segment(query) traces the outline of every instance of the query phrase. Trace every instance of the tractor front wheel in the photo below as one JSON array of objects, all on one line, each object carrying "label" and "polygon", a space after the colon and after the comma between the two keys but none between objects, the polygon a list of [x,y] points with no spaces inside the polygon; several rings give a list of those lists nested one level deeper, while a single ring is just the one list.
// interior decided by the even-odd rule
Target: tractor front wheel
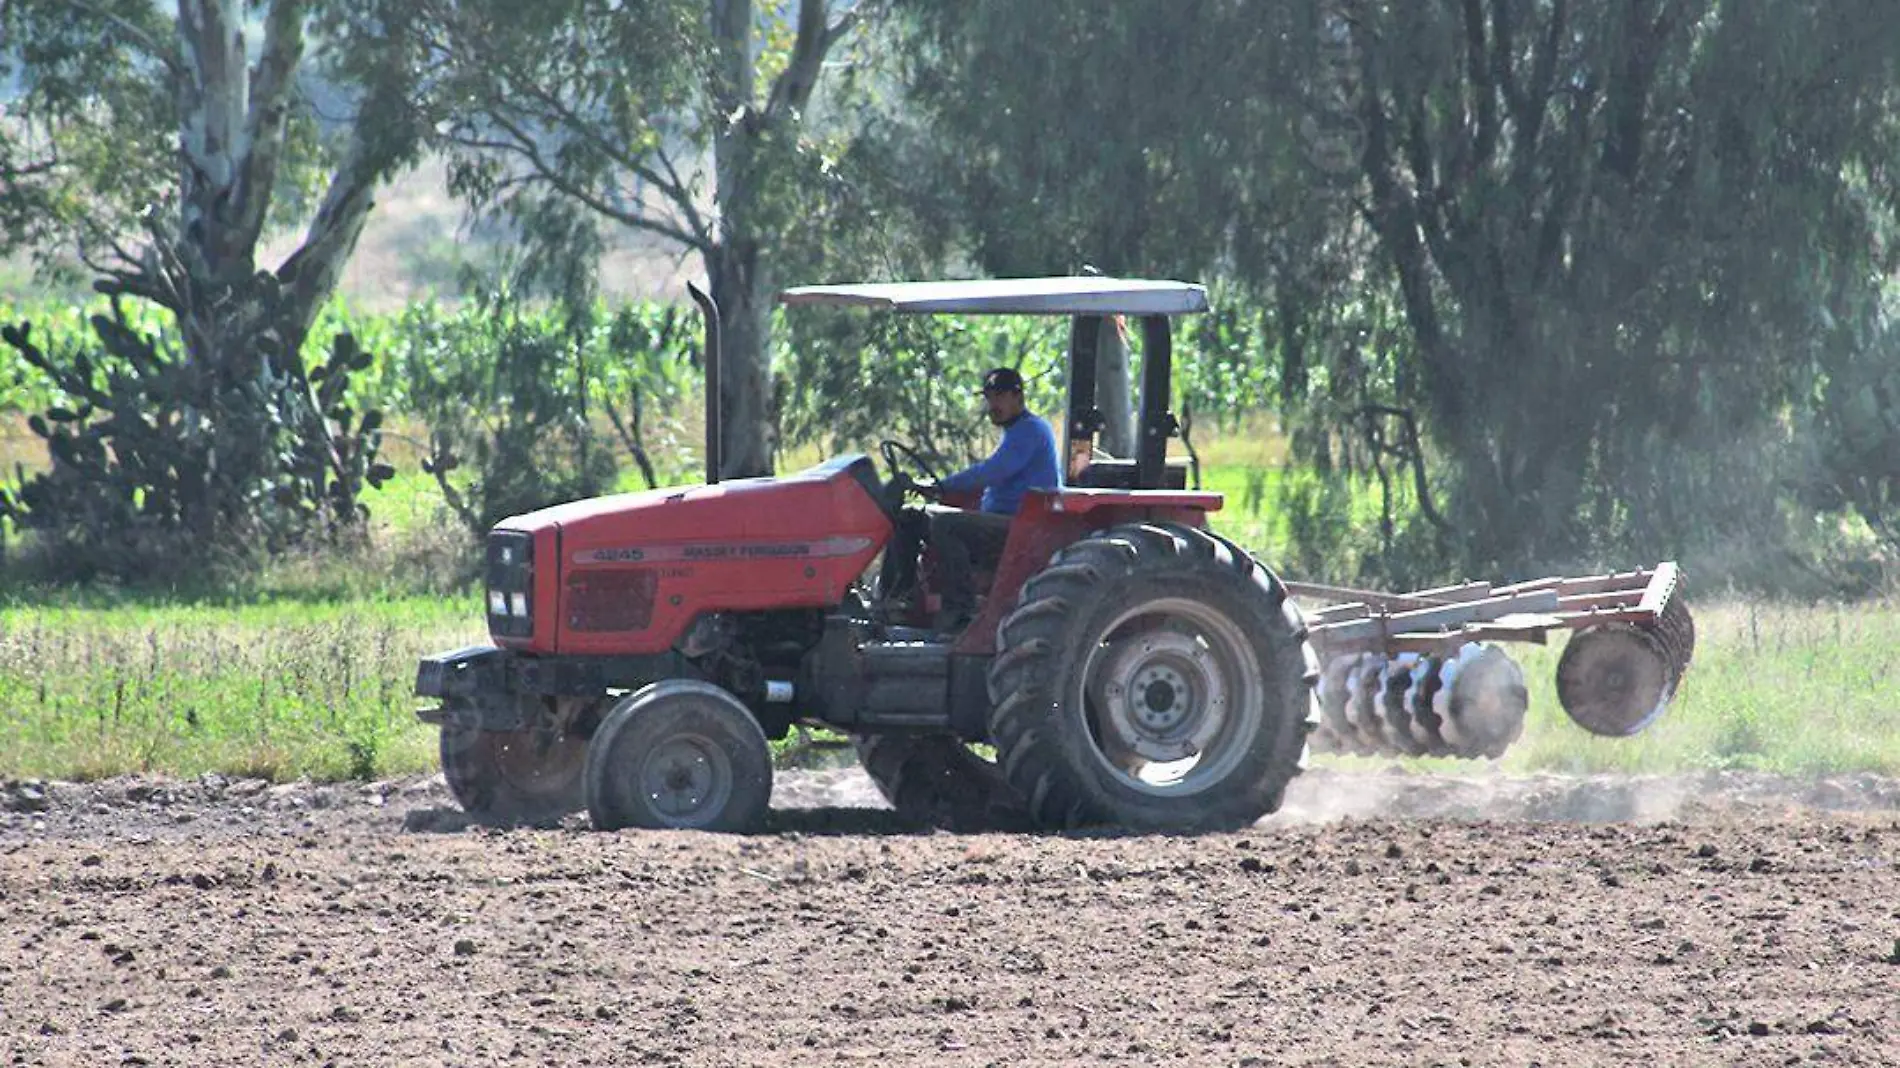
[{"label": "tractor front wheel", "polygon": [[990,669],[991,731],[1005,775],[1039,824],[1056,827],[1100,823],[1169,832],[1247,826],[1278,807],[1304,749],[1312,681],[1317,675],[1302,619],[1279,580],[1239,548],[1201,529],[1143,523],[1105,530],[1064,549],[1022,588],[1019,605],[999,629],[999,652]]},{"label": "tractor front wheel", "polygon": [[757,828],[767,814],[772,785],[771,757],[765,734],[748,709],[728,692],[707,682],[676,679],[654,683],[620,700],[601,724],[588,751],[585,772],[586,804],[596,830],[614,830],[630,827],[744,832]]}]

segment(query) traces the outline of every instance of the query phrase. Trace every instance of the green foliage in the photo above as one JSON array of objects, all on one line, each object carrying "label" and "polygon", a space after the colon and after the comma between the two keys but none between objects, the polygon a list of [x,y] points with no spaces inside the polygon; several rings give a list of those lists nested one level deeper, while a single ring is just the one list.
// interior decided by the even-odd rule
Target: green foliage
[{"label": "green foliage", "polygon": [[[704,398],[693,377],[698,355],[699,318],[674,306],[647,305],[618,308],[588,335],[594,354],[587,386],[606,413],[621,442],[637,466],[647,489],[692,480],[691,473],[702,472],[703,426],[698,436],[689,436],[684,412],[692,398]],[[600,316],[589,321],[599,325]]]},{"label": "green foliage", "polygon": [[139,210],[166,200],[167,186],[176,184],[177,95],[162,69],[172,43],[170,21],[161,6],[136,0],[113,0],[84,8],[55,0],[18,0],[0,7],[0,83],[10,86],[6,120],[0,129],[0,253],[23,247],[46,254],[76,239],[95,241],[103,235],[139,232]]},{"label": "green foliage", "polygon": [[1803,395],[1832,342],[1830,323],[1859,313],[1888,256],[1879,229],[1896,204],[1890,190],[1852,175],[1889,169],[1895,48],[1892,25],[1870,6],[1704,2],[1583,7],[1496,2],[1470,6],[1483,19],[1443,6],[1386,7],[1344,27],[1337,91],[1358,114],[1366,214],[1400,295],[1412,346],[1398,387],[1448,461],[1445,498],[1467,563],[1476,568],[1590,560],[1630,550],[1673,553],[1707,547],[1714,528],[1764,545],[1785,544],[1789,531],[1773,503],[1790,466],[1787,429],[1777,416]]},{"label": "green foliage", "polygon": [[412,307],[406,324],[403,391],[411,412],[427,426],[430,437],[425,470],[435,477],[447,502],[473,538],[483,536],[498,520],[554,503],[596,495],[613,483],[615,457],[587,421],[586,350],[578,337],[553,317],[524,314],[504,292],[483,305],[443,317],[430,304]]},{"label": "green foliage", "polygon": [[782,376],[784,432],[793,443],[822,442],[832,449],[863,448],[890,437],[911,443],[942,470],[958,467],[986,448],[980,436],[985,427],[974,393],[985,371],[996,366],[1015,367],[1024,375],[1030,408],[1047,414],[1062,412],[1068,321],[1022,318],[881,315],[844,312],[813,313],[792,316],[788,344],[777,360]]},{"label": "green foliage", "polygon": [[[979,1],[953,5],[899,2],[900,87],[910,120],[887,139],[914,179],[902,191],[948,247],[996,273],[1068,271],[1083,261],[1126,273],[1211,276],[1251,297],[1189,327],[1214,357],[1183,364],[1183,405],[1205,415],[1278,401],[1293,415],[1296,461],[1389,484],[1398,513],[1371,566],[1389,578],[1408,570],[1592,566],[1628,557],[1720,552],[1743,572],[1808,551],[1812,518],[1785,493],[1800,471],[1809,407],[1825,395],[1866,412],[1873,391],[1827,384],[1882,365],[1864,320],[1895,259],[1897,26],[1872,3],[1759,5],[1731,0],[1603,5],[1481,0],[1465,5],[1195,4],[1191,16],[1166,4]],[[1859,476],[1843,476],[1878,515],[1882,491]]]},{"label": "green foliage", "polygon": [[938,229],[958,233],[982,269],[1001,275],[1071,273],[1088,263],[1110,274],[1204,276],[1219,263],[1315,263],[1314,227],[1301,226],[1304,176],[1278,165],[1297,138],[1281,80],[1296,53],[1310,51],[1296,35],[1303,5],[1103,3],[1080,0],[981,0],[952,4],[900,0],[894,32],[906,118],[927,133],[896,142],[910,154],[913,193]]},{"label": "green foliage", "polygon": [[273,347],[225,363],[246,373],[228,374],[186,358],[172,338],[138,332],[115,301],[113,314],[93,317],[96,340],[43,347],[25,322],[0,332],[19,358],[43,374],[61,399],[28,421],[47,446],[51,467],[28,476],[0,502],[0,514],[39,537],[45,565],[57,577],[171,580],[316,541],[334,542],[359,533],[369,513],[360,496],[394,472],[379,460],[381,411],[357,412],[345,399],[350,378],[373,361],[348,334],[337,335],[326,358],[307,368],[301,353]]},{"label": "green foliage", "polygon": [[805,256],[823,253],[828,208],[841,202],[834,166],[840,157],[838,141],[809,122],[821,84],[833,83],[826,60],[849,39],[864,10],[813,0],[784,5],[668,0],[625,7],[567,0],[526,6],[511,2],[449,3],[426,0],[400,5],[402,23],[431,42],[430,73],[421,96],[452,164],[452,186],[474,210],[508,220],[523,237],[515,284],[542,287],[576,309],[592,301],[603,225],[641,232],[700,259],[724,319],[723,444],[719,456],[728,476],[765,474],[773,464],[769,320],[783,250],[795,244]]},{"label": "green foliage", "polygon": [[111,607],[15,607],[0,612],[0,777],[43,776],[81,779],[128,773],[194,775],[212,771],[281,780],[371,778],[433,770],[433,732],[414,721],[412,689],[416,658],[480,638],[480,605],[463,598],[369,599],[310,604],[283,602],[259,608],[134,604]]},{"label": "green foliage", "polygon": [[1900,327],[1883,319],[1871,344],[1849,348],[1846,359],[1830,371],[1818,411],[1815,432],[1819,448],[1815,490],[1819,491],[1818,507],[1829,508],[1845,504],[1860,515],[1892,555],[1900,555]]}]

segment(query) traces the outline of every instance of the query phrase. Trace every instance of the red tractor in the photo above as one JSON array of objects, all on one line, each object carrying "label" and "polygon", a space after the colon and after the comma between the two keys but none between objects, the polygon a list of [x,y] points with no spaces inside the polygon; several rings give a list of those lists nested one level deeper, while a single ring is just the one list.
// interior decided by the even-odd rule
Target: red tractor
[{"label": "red tractor", "polygon": [[[1492,589],[1475,585],[1400,595],[1308,588],[1339,605],[1326,609],[1344,669],[1312,700],[1326,643],[1310,629],[1286,582],[1206,524],[1223,497],[1185,489],[1185,468],[1169,462],[1171,317],[1206,310],[1205,289],[1185,283],[1085,277],[809,287],[784,292],[785,305],[857,306],[903,313],[1068,315],[1065,487],[1027,496],[971,623],[945,632],[884,602],[872,569],[911,509],[906,493],[932,474],[904,444],[883,442],[884,470],[854,454],[784,477],[719,481],[719,310],[694,288],[707,320],[707,485],[582,500],[503,521],[486,541],[486,603],[492,643],[423,659],[416,693],[440,701],[418,715],[439,727],[444,777],[464,809],[487,820],[542,822],[585,808],[596,826],[748,830],[766,816],[773,772],[768,742],[807,722],[849,733],[870,776],[901,815],[942,826],[1111,824],[1166,831],[1243,826],[1276,809],[1314,730],[1322,749],[1493,755],[1522,728],[1522,674],[1468,638],[1533,638],[1552,628],[1582,628],[1591,639],[1568,672],[1578,704],[1589,703],[1601,734],[1638,730],[1668,698],[1688,661],[1687,613],[1669,609],[1675,569]],[[1137,456],[1111,459],[1098,452],[1094,352],[1109,316],[1138,319],[1143,329]]]}]

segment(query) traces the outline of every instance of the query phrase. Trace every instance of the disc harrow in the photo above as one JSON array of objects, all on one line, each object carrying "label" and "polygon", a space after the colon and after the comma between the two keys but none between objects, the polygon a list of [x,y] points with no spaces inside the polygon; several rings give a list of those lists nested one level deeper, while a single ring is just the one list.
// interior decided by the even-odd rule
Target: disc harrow
[{"label": "disc harrow", "polygon": [[1501,586],[1480,582],[1395,594],[1306,583],[1287,583],[1295,597],[1333,603],[1310,612],[1311,636],[1322,663],[1317,689],[1320,719],[1310,741],[1315,751],[1366,756],[1427,756],[1496,760],[1522,735],[1529,700],[1523,669],[1498,643],[1545,643],[1553,631],[1573,631],[1559,663],[1556,682],[1560,703],[1573,721],[1593,734],[1624,738],[1654,723],[1674,696],[1694,655],[1694,625],[1681,597],[1678,565],[1666,561],[1653,569],[1576,578],[1552,578]]}]

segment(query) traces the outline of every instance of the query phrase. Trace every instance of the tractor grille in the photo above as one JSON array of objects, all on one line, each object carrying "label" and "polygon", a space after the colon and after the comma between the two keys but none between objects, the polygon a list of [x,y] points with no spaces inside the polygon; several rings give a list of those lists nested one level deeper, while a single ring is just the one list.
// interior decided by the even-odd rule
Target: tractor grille
[{"label": "tractor grille", "polygon": [[497,530],[490,533],[486,553],[486,602],[490,634],[497,636],[524,638],[532,636],[534,631],[534,586],[533,536],[522,532]]},{"label": "tractor grille", "polygon": [[569,578],[564,603],[567,626],[574,631],[623,632],[644,630],[651,621],[657,587],[657,574],[649,569],[632,571],[607,571],[577,572]]}]

